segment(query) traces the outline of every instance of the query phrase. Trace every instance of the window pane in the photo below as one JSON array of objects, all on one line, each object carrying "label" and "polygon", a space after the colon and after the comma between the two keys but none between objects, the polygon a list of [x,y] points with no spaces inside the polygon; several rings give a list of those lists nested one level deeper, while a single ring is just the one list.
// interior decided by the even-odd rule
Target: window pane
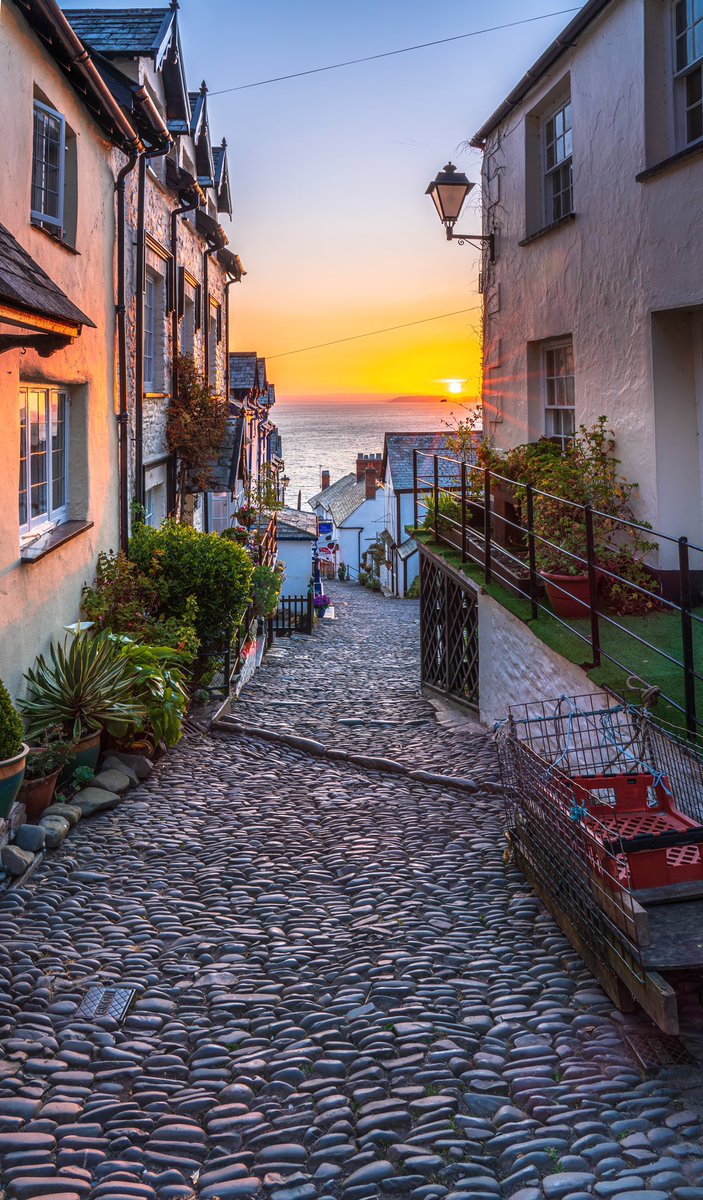
[{"label": "window pane", "polygon": [[27,449],[27,392],[21,389],[20,394],[20,449],[19,508],[19,522],[20,526],[26,525],[28,520],[27,499],[27,461],[26,457]]},{"label": "window pane", "polygon": [[153,276],[147,275],[146,282],[144,310],[144,384],[153,387],[155,380],[155,339],[156,317],[156,281]]},{"label": "window pane", "polygon": [[34,118],[33,176],[32,181],[32,210],[54,220],[57,224],[61,218],[62,198],[60,194],[61,172],[61,160],[64,152],[62,130],[62,122],[60,118],[35,106]]},{"label": "window pane", "polygon": [[30,395],[30,453],[31,457],[30,470],[31,514],[32,519],[48,514],[48,441],[47,418],[47,395],[45,391],[31,390]]},{"label": "window pane", "polygon": [[52,510],[57,510],[66,506],[66,438],[65,433],[66,403],[65,394],[52,392],[51,397],[52,464]]}]

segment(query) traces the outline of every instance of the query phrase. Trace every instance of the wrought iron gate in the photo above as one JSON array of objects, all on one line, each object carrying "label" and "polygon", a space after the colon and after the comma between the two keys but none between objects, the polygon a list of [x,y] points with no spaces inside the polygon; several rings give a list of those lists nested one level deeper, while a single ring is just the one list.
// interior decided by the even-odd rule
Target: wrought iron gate
[{"label": "wrought iron gate", "polygon": [[421,679],[424,686],[472,707],[478,706],[479,682],[478,607],[476,594],[471,587],[459,574],[420,545],[420,569]]}]

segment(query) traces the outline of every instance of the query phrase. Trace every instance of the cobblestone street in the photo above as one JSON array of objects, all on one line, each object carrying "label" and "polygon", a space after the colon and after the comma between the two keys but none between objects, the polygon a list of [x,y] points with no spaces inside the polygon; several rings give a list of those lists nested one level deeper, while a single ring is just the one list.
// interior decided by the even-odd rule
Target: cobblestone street
[{"label": "cobblestone street", "polygon": [[[438,723],[431,705],[418,694],[418,606],[337,584],[331,590],[339,619],[275,650],[236,708],[246,719],[477,780],[476,795],[318,759],[285,746],[235,734],[191,735],[113,812],[82,821],[60,851],[45,860],[28,884],[0,899],[0,1037],[0,1158],[5,1194],[17,1200],[187,1200],[262,1196],[280,1200],[388,1198],[558,1200],[703,1200],[702,1082],[699,1068],[671,1068],[644,1082],[620,1036],[623,1022],[517,871],[503,861],[502,813],[492,744],[479,728]],[[124,1021],[75,1019],[76,1006],[94,983],[136,987],[140,995]],[[703,1034],[696,992],[683,986],[682,1010],[690,1034]]]}]

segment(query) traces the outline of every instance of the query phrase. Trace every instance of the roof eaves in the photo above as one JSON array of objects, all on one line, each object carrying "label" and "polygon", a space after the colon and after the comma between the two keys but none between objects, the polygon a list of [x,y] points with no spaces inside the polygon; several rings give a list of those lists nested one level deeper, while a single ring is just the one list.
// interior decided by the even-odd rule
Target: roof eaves
[{"label": "roof eaves", "polygon": [[489,135],[504,121],[565,52],[573,47],[577,38],[591,23],[614,0],[589,0],[525,74],[512,91],[472,138],[470,144],[474,148],[483,149]]}]

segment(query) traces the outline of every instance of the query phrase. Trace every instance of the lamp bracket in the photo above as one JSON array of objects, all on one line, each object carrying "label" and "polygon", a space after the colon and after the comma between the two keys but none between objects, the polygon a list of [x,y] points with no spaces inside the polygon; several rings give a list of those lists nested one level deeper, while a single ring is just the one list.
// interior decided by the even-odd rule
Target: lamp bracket
[{"label": "lamp bracket", "polygon": [[448,231],[448,240],[457,240],[460,245],[469,244],[478,249],[484,245],[488,246],[489,256],[489,260],[491,263],[495,262],[495,236],[493,233],[486,235],[468,235]]}]

